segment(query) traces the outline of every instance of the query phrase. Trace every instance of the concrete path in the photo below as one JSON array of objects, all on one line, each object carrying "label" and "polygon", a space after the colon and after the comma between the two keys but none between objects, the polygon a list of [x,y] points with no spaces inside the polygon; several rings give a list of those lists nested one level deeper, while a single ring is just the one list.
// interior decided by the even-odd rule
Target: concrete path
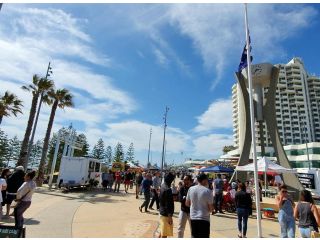
[{"label": "concrete path", "polygon": [[[132,189],[128,195],[123,192],[117,193],[108,193],[101,191],[84,192],[62,193],[58,191],[50,191],[44,188],[39,188],[34,195],[33,202],[31,206],[25,214],[25,223],[27,230],[27,237],[63,237],[67,238],[74,237],[106,237],[152,237],[157,236],[159,215],[155,210],[150,213],[140,213],[138,206],[142,204],[142,199],[136,199]],[[211,215],[211,237],[218,238],[233,238],[237,237],[237,221],[236,214],[227,214]],[[276,219],[270,220],[262,219],[263,237],[278,237],[280,232],[280,227]],[[248,224],[248,237],[257,237],[256,223],[256,219],[250,218]],[[177,237],[178,215],[180,207],[180,203],[175,203],[174,228],[174,236]],[[7,224],[12,225],[14,221],[11,218],[2,220],[1,224]],[[190,237],[190,229],[188,225],[185,232],[185,237]]]}]

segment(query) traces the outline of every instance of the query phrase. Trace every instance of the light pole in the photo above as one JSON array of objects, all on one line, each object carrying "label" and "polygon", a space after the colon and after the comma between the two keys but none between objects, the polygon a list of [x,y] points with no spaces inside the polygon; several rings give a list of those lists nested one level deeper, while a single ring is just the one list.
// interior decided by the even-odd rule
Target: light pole
[{"label": "light pole", "polygon": [[151,167],[150,166],[150,150],[151,142],[152,130],[152,126],[150,129],[149,143],[148,154],[147,168]]},{"label": "light pole", "polygon": [[[43,99],[45,92],[42,92],[41,95],[39,105],[37,111],[37,113],[34,124],[31,137],[28,148],[26,163],[24,164],[27,166],[24,166],[26,170],[27,168],[27,167],[31,152],[34,139],[35,133],[37,126],[39,116],[42,104]],[[47,70],[45,78],[46,79],[53,73],[52,70],[50,61],[47,68]]]},{"label": "light pole", "polygon": [[254,166],[255,198],[256,205],[257,225],[257,234],[260,239],[262,236],[261,218],[260,211],[259,185],[258,178],[258,171],[256,152],[255,122],[254,113],[253,89],[252,75],[251,68],[251,56],[250,51],[251,53],[250,45],[248,21],[247,9],[247,5],[245,2],[245,16],[246,36],[247,58],[247,64],[249,92],[250,117],[252,144],[253,162]]},{"label": "light pole", "polygon": [[164,163],[165,157],[165,144],[166,140],[165,139],[166,135],[167,121],[167,114],[169,110],[170,109],[166,106],[164,117],[164,130],[163,141],[162,154],[161,169],[162,174],[163,172]]},{"label": "light pole", "polygon": [[55,148],[54,156],[53,159],[51,167],[49,182],[49,187],[50,191],[52,187],[53,176],[55,168],[57,158],[59,150],[59,147],[62,135],[62,131],[60,130],[59,130],[56,143]]},{"label": "light pole", "polygon": [[185,162],[183,160],[183,151],[181,151],[181,163]]}]

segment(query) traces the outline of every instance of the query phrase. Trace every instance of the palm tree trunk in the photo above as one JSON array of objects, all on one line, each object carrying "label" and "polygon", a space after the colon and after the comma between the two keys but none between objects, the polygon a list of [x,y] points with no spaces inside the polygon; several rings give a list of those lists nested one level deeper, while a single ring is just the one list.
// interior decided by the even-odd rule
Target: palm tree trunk
[{"label": "palm tree trunk", "polygon": [[56,111],[58,106],[58,102],[56,99],[54,103],[53,103],[50,116],[46,133],[45,137],[42,151],[42,155],[41,160],[39,165],[37,181],[38,186],[41,186],[44,179],[44,169],[46,162],[47,154],[51,132],[54,120]]},{"label": "palm tree trunk", "polygon": [[42,92],[41,94],[39,103],[38,108],[36,114],[34,123],[31,136],[28,146],[28,151],[27,155],[26,160],[28,163],[31,153],[33,144],[35,133],[37,126],[39,116],[40,112],[43,99],[44,93]]},{"label": "palm tree trunk", "polygon": [[3,117],[4,116],[0,116],[0,125],[1,125]]},{"label": "palm tree trunk", "polygon": [[27,158],[28,146],[29,140],[33,125],[34,119],[36,112],[39,95],[38,93],[37,93],[33,95],[31,107],[27,126],[24,137],[21,147],[19,158],[17,164],[17,166],[21,165],[25,167],[26,170],[27,166]]}]

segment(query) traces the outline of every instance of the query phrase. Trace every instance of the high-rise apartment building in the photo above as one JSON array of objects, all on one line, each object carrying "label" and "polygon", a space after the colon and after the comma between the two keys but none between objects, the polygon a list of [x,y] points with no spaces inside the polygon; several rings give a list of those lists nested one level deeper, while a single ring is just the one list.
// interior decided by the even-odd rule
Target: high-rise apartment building
[{"label": "high-rise apartment building", "polygon": [[[299,144],[307,142],[320,142],[320,78],[318,77],[309,75],[306,71],[304,64],[300,58],[293,58],[289,63],[276,65],[280,70],[276,94],[276,111],[277,123],[281,140],[283,145]],[[239,140],[241,135],[242,123],[238,113],[243,110],[239,92],[241,87],[237,83],[232,86],[233,121],[234,145],[239,148]],[[271,141],[264,123],[263,134],[264,146],[271,146]],[[259,133],[259,127],[257,122],[256,127],[256,139],[257,145],[261,145]],[[265,99],[268,88],[263,89],[264,94],[263,98]]]}]

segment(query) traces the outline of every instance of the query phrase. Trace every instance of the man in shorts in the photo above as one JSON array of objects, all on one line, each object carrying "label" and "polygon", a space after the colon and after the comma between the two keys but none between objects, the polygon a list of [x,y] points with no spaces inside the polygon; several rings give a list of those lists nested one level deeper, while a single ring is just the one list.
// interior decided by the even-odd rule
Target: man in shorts
[{"label": "man in shorts", "polygon": [[168,237],[173,236],[173,222],[172,218],[174,211],[174,203],[172,191],[171,187],[171,184],[175,178],[175,174],[169,173],[165,176],[164,181],[165,182],[161,185],[160,192],[160,237],[164,238]]}]

